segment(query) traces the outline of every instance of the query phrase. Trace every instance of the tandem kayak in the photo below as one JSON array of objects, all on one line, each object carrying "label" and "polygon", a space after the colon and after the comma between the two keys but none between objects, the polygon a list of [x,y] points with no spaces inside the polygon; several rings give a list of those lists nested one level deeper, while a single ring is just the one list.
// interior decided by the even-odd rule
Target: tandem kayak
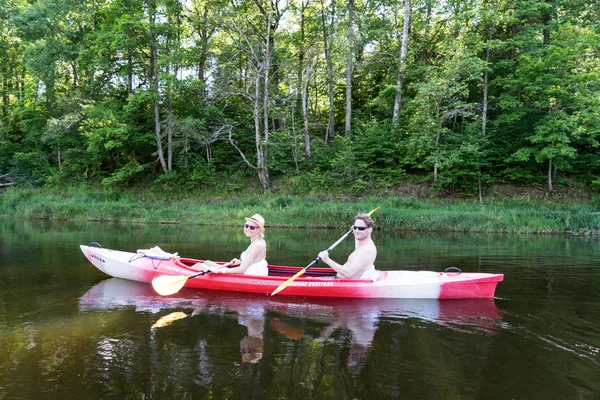
[{"label": "tandem kayak", "polygon": [[[280,294],[290,296],[332,298],[363,298],[446,299],[493,298],[497,284],[504,279],[504,274],[452,272],[416,271],[380,271],[380,277],[375,281],[364,279],[339,279],[331,268],[312,268],[291,284]],[[113,250],[91,245],[80,245],[84,256],[99,270],[112,277],[149,283],[155,278],[167,275],[187,277],[198,274],[198,270],[190,268],[201,260],[183,258],[176,255],[166,259],[158,259],[146,254]],[[269,265],[269,276],[262,276],[239,274],[207,274],[188,279],[185,288],[261,294],[269,295],[281,284],[303,268],[300,267]]]}]

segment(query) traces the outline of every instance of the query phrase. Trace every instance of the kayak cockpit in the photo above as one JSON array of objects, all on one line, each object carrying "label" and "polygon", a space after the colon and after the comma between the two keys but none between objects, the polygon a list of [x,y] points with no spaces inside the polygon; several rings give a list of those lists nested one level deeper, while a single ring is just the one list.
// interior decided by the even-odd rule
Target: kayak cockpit
[{"label": "kayak cockpit", "polygon": [[[301,267],[282,266],[274,265],[268,265],[269,272],[268,276],[286,277],[290,277],[294,275],[302,269]],[[329,277],[336,277],[336,271],[330,268],[311,268],[305,272],[304,276]],[[202,262],[203,260],[184,258],[178,258],[174,259],[175,265],[194,271],[198,270],[192,267],[199,262]]]}]

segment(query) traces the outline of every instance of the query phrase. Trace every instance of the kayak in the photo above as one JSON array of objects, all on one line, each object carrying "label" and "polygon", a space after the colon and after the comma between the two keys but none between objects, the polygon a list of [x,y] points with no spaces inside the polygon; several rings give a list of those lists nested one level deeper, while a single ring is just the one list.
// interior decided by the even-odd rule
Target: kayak
[{"label": "kayak", "polygon": [[[381,271],[377,280],[363,279],[343,279],[337,277],[335,271],[329,268],[312,268],[284,289],[279,295],[306,297],[343,298],[437,299],[493,298],[497,284],[503,280],[504,274],[459,272],[409,271]],[[155,278],[168,275],[188,277],[198,274],[198,270],[191,267],[202,260],[179,257],[176,253],[163,259],[155,257],[147,252],[134,253],[103,248],[95,243],[80,248],[87,259],[99,270],[112,277],[149,283]],[[208,273],[188,279],[185,283],[185,288],[270,295],[276,288],[302,269],[300,267],[268,265],[269,276],[238,274],[218,274]]]}]

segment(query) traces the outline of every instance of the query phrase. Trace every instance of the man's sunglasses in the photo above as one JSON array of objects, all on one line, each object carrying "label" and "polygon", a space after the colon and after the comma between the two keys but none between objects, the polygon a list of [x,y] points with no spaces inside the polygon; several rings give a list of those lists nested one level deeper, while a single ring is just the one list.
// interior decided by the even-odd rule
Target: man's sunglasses
[{"label": "man's sunglasses", "polygon": [[258,226],[256,226],[248,224],[244,224],[244,228],[248,228],[253,231],[256,229],[258,229]]},{"label": "man's sunglasses", "polygon": [[365,226],[352,226],[353,230],[357,230],[362,231],[366,230],[369,227]]}]

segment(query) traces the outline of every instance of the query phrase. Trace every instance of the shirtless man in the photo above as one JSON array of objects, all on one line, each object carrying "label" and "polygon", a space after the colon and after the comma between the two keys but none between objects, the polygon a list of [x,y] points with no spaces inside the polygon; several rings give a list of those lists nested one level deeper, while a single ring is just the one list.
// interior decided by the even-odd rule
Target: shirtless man
[{"label": "shirtless man", "polygon": [[365,214],[359,214],[354,217],[352,229],[355,240],[355,249],[350,255],[346,263],[341,265],[330,258],[327,250],[320,252],[319,256],[321,260],[332,268],[337,271],[338,277],[345,278],[353,278],[377,280],[379,276],[379,272],[374,268],[374,264],[377,254],[377,250],[375,245],[371,238],[373,227],[373,221],[369,215]]}]

